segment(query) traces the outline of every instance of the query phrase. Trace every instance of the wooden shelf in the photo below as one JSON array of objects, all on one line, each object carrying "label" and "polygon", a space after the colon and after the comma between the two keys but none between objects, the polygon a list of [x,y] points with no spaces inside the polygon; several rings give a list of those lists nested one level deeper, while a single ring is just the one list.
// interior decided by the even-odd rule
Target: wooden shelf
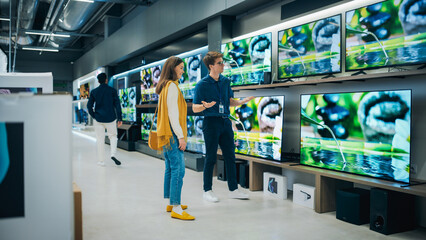
[{"label": "wooden shelf", "polygon": [[[236,154],[236,159],[245,160],[249,162],[249,189],[252,191],[258,191],[263,189],[263,172],[271,172],[281,174],[281,169],[286,169],[315,175],[315,211],[319,213],[327,212],[335,210],[335,195],[337,189],[352,187],[354,183],[391,190],[414,195],[422,197],[426,197],[426,184],[406,187],[401,187],[405,183],[400,183],[347,173],[324,169],[301,165],[293,162],[278,162],[270,160],[267,160],[240,154]],[[221,150],[218,150],[218,155],[222,156]]]},{"label": "wooden shelf", "polygon": [[325,83],[335,83],[347,81],[361,81],[369,79],[386,78],[393,78],[404,77],[409,76],[422,75],[426,74],[426,69],[419,70],[414,70],[393,72],[379,73],[368,73],[370,74],[351,76],[333,77],[322,79],[317,79],[302,81],[291,82],[279,83],[268,84],[262,85],[256,85],[242,86],[232,87],[233,91],[246,90],[266,89],[277,88],[287,88],[292,86],[305,85],[315,85]]}]

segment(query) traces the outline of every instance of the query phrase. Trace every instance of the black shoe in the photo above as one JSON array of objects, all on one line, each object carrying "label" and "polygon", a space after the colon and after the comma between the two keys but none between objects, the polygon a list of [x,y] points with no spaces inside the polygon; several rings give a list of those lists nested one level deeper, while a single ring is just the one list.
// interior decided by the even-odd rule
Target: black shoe
[{"label": "black shoe", "polygon": [[115,157],[111,157],[111,158],[115,163],[117,165],[121,165],[121,162],[117,159]]}]

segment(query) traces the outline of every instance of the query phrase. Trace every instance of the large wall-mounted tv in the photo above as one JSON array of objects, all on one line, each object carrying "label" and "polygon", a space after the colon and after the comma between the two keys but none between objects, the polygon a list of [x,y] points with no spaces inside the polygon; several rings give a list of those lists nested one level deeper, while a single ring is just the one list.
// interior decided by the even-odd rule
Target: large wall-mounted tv
[{"label": "large wall-mounted tv", "polygon": [[121,106],[122,114],[122,120],[126,122],[136,122],[136,104],[137,100],[136,98],[137,94],[136,91],[136,87],[129,87],[131,88],[120,89],[119,92],[119,97]]},{"label": "large wall-mounted tv", "polygon": [[405,0],[394,1],[389,0],[346,12],[346,71],[405,65],[418,64],[426,63],[426,13],[423,1]]},{"label": "large wall-mounted tv", "polygon": [[158,96],[155,92],[155,88],[157,85],[160,79],[161,71],[161,65],[159,65],[149,68],[142,69],[140,73],[142,82],[141,87],[141,101],[142,103],[147,102],[153,102],[158,101]]},{"label": "large wall-mounted tv", "polygon": [[301,136],[300,163],[306,165],[362,175],[394,181],[409,183],[410,159],[411,112],[411,90],[394,90],[390,91],[381,91],[301,95]]},{"label": "large wall-mounted tv", "polygon": [[278,78],[280,79],[337,73],[341,71],[341,15],[330,17],[313,22],[298,26],[278,32]]},{"label": "large wall-mounted tv", "polygon": [[233,124],[234,132],[234,139],[236,147],[235,152],[238,153],[264,158],[272,160],[281,161],[282,134],[284,103],[284,96],[271,96],[269,97],[257,97],[247,103],[235,108],[231,108],[231,118],[234,118]]},{"label": "large wall-mounted tv", "polygon": [[149,133],[151,129],[155,131],[157,127],[156,126],[156,119],[154,119],[154,113],[141,113],[141,139],[145,141],[148,141],[149,137]]},{"label": "large wall-mounted tv", "polygon": [[244,39],[222,44],[221,49],[225,66],[224,69],[223,75],[230,78],[232,86],[239,85],[262,84],[264,81],[264,72],[271,72],[271,48],[272,40],[271,42],[272,34],[270,33],[264,34]]},{"label": "large wall-mounted tv", "polygon": [[205,154],[206,152],[205,144],[202,129],[204,117],[202,116],[187,116],[187,146],[186,150],[192,152]]},{"label": "large wall-mounted tv", "polygon": [[190,100],[192,100],[194,96],[194,90],[195,86],[200,79],[201,81],[202,54],[192,56],[181,59],[184,61],[184,72],[180,80],[179,81],[179,87],[181,90],[185,99]]}]

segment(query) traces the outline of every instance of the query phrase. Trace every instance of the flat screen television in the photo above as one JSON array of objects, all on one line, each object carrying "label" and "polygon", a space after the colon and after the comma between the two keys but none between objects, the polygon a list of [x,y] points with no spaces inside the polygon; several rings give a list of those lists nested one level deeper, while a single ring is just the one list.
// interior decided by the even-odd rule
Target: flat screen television
[{"label": "flat screen television", "polygon": [[233,118],[234,138],[236,147],[235,152],[238,153],[272,160],[281,161],[282,134],[284,103],[284,96],[271,96],[267,97],[257,97],[247,103],[237,107],[231,108],[231,118]]},{"label": "flat screen television", "polygon": [[225,66],[222,75],[231,79],[231,86],[242,85],[260,84],[264,83],[264,72],[271,72],[271,56],[272,40],[271,42],[272,34],[269,33],[251,37],[244,39],[222,44],[221,49]]},{"label": "flat screen television", "polygon": [[149,68],[143,69],[140,71],[142,83],[141,86],[141,101],[142,103],[149,102],[153,102],[158,101],[158,96],[155,92],[155,88],[157,85],[159,81],[161,73],[161,65],[160,65]]},{"label": "flat screen television", "polygon": [[201,54],[199,54],[192,56],[181,59],[184,61],[184,72],[180,80],[179,81],[179,87],[181,90],[185,99],[188,100],[192,100],[194,96],[194,90],[195,86],[200,79],[201,81],[201,74],[202,58]]},{"label": "flat screen television", "polygon": [[278,32],[278,79],[329,74],[341,72],[341,15],[337,15],[308,23]]},{"label": "flat screen television", "polygon": [[410,159],[411,112],[411,90],[395,90],[390,91],[381,91],[338,93],[316,94],[301,95],[301,135],[300,164],[378,178],[393,181],[409,183]]},{"label": "flat screen television", "polygon": [[422,1],[403,0],[393,1],[388,0],[383,2],[364,7],[346,12],[346,71],[369,69],[375,68],[426,63],[426,20],[426,12]]},{"label": "flat screen television", "polygon": [[119,97],[121,106],[122,114],[122,120],[126,122],[136,122],[136,87],[129,87],[131,88],[120,89],[119,92]]},{"label": "flat screen television", "polygon": [[203,133],[202,131],[202,127],[204,118],[203,116],[187,116],[187,146],[186,150],[192,152],[204,154],[206,153],[206,151]]},{"label": "flat screen television", "polygon": [[156,119],[154,119],[154,113],[141,113],[141,139],[145,141],[148,141],[149,137],[149,133],[151,129],[151,125],[152,126],[152,130],[156,130]]},{"label": "flat screen television", "polygon": [[89,83],[85,83],[85,84],[80,85],[79,90],[80,96],[79,94],[79,99],[89,99],[90,91],[90,85]]}]

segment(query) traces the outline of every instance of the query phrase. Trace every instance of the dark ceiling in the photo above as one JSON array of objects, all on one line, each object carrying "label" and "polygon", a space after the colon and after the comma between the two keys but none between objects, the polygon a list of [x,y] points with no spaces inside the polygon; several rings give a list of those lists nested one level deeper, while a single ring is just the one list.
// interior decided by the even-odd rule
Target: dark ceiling
[{"label": "dark ceiling", "polygon": [[[12,57],[20,61],[46,61],[73,62],[104,39],[105,35],[111,34],[132,17],[133,13],[139,13],[150,7],[156,0],[95,0],[92,2],[85,2],[89,0],[0,0],[0,47],[7,54],[9,54],[9,39],[11,39],[11,53]],[[114,24],[110,25],[109,32],[105,33],[105,22],[107,18],[112,19]],[[42,50],[24,50],[29,48],[39,48]],[[53,52],[47,51],[56,49],[60,52]]]}]

